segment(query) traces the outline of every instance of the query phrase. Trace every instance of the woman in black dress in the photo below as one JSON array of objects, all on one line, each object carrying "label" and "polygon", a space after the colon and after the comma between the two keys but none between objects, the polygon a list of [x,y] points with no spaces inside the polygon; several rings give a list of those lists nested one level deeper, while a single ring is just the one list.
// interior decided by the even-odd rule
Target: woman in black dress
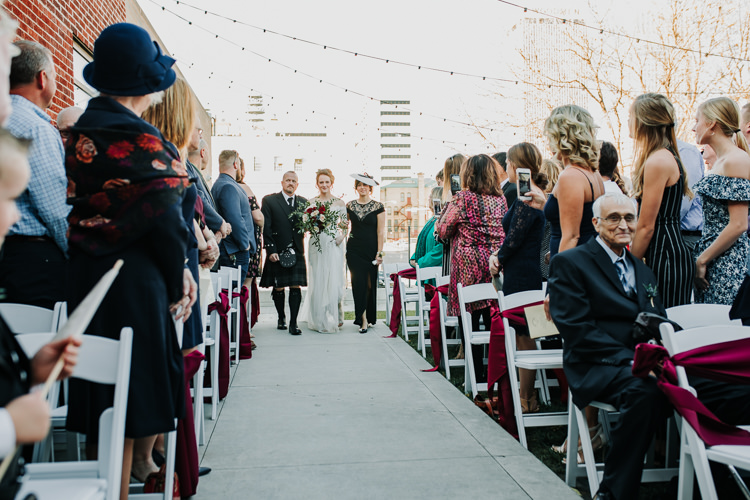
[{"label": "woman in black dress", "polygon": [[351,230],[346,249],[346,258],[351,277],[352,291],[355,308],[355,315],[354,324],[360,326],[359,333],[366,333],[369,326],[375,324],[377,317],[377,276],[378,266],[382,264],[385,223],[385,210],[383,204],[370,198],[372,187],[378,184],[374,179],[366,174],[362,175],[355,174],[355,189],[359,195],[358,199],[347,203],[347,214],[351,224]]},{"label": "woman in black dress", "polygon": [[[545,219],[542,210],[530,206],[517,199],[502,219],[502,225],[505,232],[505,238],[500,249],[491,256],[489,262],[490,272],[496,276],[502,269],[503,275],[503,292],[508,295],[524,291],[542,289],[542,276],[538,258],[540,254],[545,227]],[[544,189],[547,184],[546,174],[541,171],[542,155],[534,144],[524,142],[512,146],[507,153],[507,171],[510,182],[517,183],[517,168],[526,168],[531,172],[530,187],[538,196],[544,196]],[[520,399],[523,413],[538,412],[539,406],[534,385],[536,370],[520,369]],[[536,350],[536,341],[531,339],[527,325],[515,324],[517,350]]]},{"label": "woman in black dress", "polygon": [[636,149],[633,180],[635,196],[639,203],[639,220],[631,251],[636,258],[645,258],[645,262],[652,270],[657,278],[658,292],[665,308],[690,303],[695,269],[695,263],[688,247],[684,242],[680,229],[680,212],[683,195],[692,196],[679,155],[674,130],[674,108],[670,101],[662,94],[648,93],[637,97],[630,109],[629,125]]},{"label": "woman in black dress", "polygon": [[[88,328],[87,333],[118,339],[121,327],[133,327],[133,344],[125,435],[121,499],[127,499],[134,443],[137,439],[153,442],[153,436],[174,430],[174,419],[182,417],[185,408],[184,395],[183,358],[176,336],[171,312],[181,307],[184,314],[189,314],[196,297],[190,271],[185,268],[188,234],[180,205],[189,180],[185,169],[166,143],[160,131],[139,117],[152,102],[152,94],[170,87],[177,77],[171,67],[175,60],[163,54],[144,29],[123,22],[106,28],[94,44],[94,61],[84,69],[84,79],[102,95],[93,98],[73,129],[66,148],[66,164],[68,179],[68,199],[73,208],[69,216],[70,272],[76,278],[70,291],[70,310],[74,309],[100,277],[119,259],[124,259],[123,269],[106,296]],[[99,416],[113,401],[113,387],[71,379],[67,429],[86,434],[91,453],[96,450]]]}]

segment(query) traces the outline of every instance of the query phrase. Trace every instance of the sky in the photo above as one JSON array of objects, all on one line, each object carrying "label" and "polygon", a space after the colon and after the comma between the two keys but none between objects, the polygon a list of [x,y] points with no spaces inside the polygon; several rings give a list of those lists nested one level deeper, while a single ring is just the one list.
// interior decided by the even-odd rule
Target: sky
[{"label": "sky", "polygon": [[[520,141],[515,132],[497,125],[504,113],[523,113],[521,85],[442,73],[373,60],[272,34],[269,30],[320,44],[396,61],[457,72],[514,80],[520,63],[519,54],[523,9],[497,0],[382,0],[375,2],[344,0],[278,0],[270,1],[208,0],[137,0],[203,104],[219,122],[230,122],[232,132],[243,132],[243,137],[213,138],[215,158],[219,147],[235,147],[244,158],[274,154],[266,150],[274,131],[325,132],[330,139],[314,156],[319,164],[345,174],[363,170],[378,173],[379,135],[372,127],[380,120],[377,99],[410,99],[413,169],[433,177],[446,158],[457,152],[466,154],[493,153]],[[654,2],[599,0],[596,5],[608,25],[625,30],[633,29],[637,15],[647,15]],[[254,135],[247,122],[248,98],[262,93],[266,117],[278,120]],[[559,14],[559,1],[517,0],[524,6]],[[584,0],[565,1],[567,11],[578,9],[579,17],[589,17],[590,9]],[[278,190],[278,181],[265,175],[255,181]],[[455,122],[472,123],[495,130],[482,129]],[[310,172],[300,182],[310,184]],[[299,146],[289,143],[290,153]]]}]

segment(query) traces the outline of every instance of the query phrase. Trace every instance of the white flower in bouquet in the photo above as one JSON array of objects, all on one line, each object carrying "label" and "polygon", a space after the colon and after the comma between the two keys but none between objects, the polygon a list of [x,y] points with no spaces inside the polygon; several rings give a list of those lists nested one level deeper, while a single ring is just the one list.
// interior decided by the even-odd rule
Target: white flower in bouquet
[{"label": "white flower in bouquet", "polygon": [[324,215],[320,215],[319,218],[320,222],[325,222],[325,217]]},{"label": "white flower in bouquet", "polygon": [[303,214],[302,219],[305,222],[307,222],[309,218],[308,214]]}]

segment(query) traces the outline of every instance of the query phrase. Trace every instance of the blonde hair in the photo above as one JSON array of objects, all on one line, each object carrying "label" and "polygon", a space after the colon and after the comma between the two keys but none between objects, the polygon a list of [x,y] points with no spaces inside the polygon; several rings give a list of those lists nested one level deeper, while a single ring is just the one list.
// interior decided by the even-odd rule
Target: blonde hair
[{"label": "blonde hair", "polygon": [[708,121],[716,123],[723,134],[728,137],[734,137],[735,143],[739,148],[750,154],[750,148],[740,128],[740,109],[738,104],[732,99],[725,97],[718,97],[707,100],[698,107],[698,113],[701,113]]},{"label": "blonde hair", "polygon": [[[635,157],[632,176],[634,195],[635,199],[640,199],[643,193],[644,173],[644,165],[648,158],[657,151],[664,148],[669,148],[671,153],[679,159],[679,152],[674,127],[675,108],[666,96],[656,93],[646,93],[637,97],[631,106],[632,114],[631,127],[635,145]],[[680,160],[677,165],[683,177],[683,194],[689,197],[693,196],[688,183],[686,174]]]},{"label": "blonde hair", "polygon": [[334,184],[334,180],[335,180],[334,176],[331,170],[327,168],[322,168],[324,169],[319,169],[316,173],[316,185],[317,185],[320,175],[324,175],[329,177],[331,181],[331,184]]},{"label": "blonde hair", "polygon": [[598,150],[595,137],[595,125],[592,117],[588,111],[576,105],[565,105],[553,109],[550,115],[545,121],[544,132],[549,141],[550,147],[554,153],[567,157],[571,164],[589,169],[593,172],[598,169]]},{"label": "blonde hair", "polygon": [[446,159],[443,170],[443,182],[448,184],[447,189],[443,189],[443,197],[442,201],[445,202],[449,201],[452,197],[450,186],[451,175],[457,174],[461,174],[461,168],[466,158],[463,154],[458,153]]},{"label": "blonde hair", "polygon": [[151,106],[145,111],[142,117],[161,131],[167,141],[171,142],[180,152],[181,156],[186,148],[194,127],[195,113],[194,94],[185,80],[181,78],[177,78],[174,84],[165,91],[161,102]]},{"label": "blonde hair", "polygon": [[550,193],[554,187],[558,180],[560,174],[562,170],[562,166],[558,160],[552,159],[544,159],[541,164],[540,170],[545,173],[547,177],[548,183],[545,190],[546,193]]}]

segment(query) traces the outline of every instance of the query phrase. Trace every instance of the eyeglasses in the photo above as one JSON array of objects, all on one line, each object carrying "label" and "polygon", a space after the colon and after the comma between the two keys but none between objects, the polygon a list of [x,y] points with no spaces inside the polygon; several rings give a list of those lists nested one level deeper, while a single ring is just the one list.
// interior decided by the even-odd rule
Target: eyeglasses
[{"label": "eyeglasses", "polygon": [[611,214],[606,217],[597,217],[597,219],[604,221],[608,224],[612,226],[618,226],[623,219],[625,220],[626,224],[631,225],[636,221],[636,216],[633,214],[627,214],[623,216],[619,214]]}]

